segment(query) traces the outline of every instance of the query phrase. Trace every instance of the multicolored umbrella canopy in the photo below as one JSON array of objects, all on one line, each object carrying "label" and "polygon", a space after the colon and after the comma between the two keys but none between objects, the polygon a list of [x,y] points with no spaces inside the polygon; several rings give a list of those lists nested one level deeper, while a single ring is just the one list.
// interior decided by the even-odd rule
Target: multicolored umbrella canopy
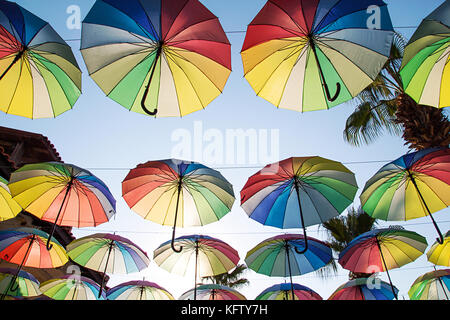
[{"label": "multicolored umbrella canopy", "polygon": [[98,299],[98,295],[100,290],[100,286],[92,280],[86,277],[80,276],[75,277],[72,275],[56,279],[52,279],[44,282],[40,285],[40,289],[44,295],[49,297],[55,300],[105,300],[105,295],[104,292],[100,299]]},{"label": "multicolored umbrella canopy", "polygon": [[[39,289],[39,281],[31,274],[22,270],[17,273],[15,269],[5,268],[0,268],[0,293],[3,297],[5,295],[19,297],[27,297],[38,296],[42,293]],[[16,290],[11,290],[14,286]]]},{"label": "multicolored umbrella canopy", "polygon": [[354,173],[338,162],[316,156],[314,157],[293,157],[267,166],[249,178],[241,192],[241,206],[249,217],[263,224],[280,228],[303,228],[305,238],[306,236],[305,227],[322,223],[340,214],[352,203],[358,188]]},{"label": "multicolored umbrella canopy", "polygon": [[104,273],[100,288],[99,297],[102,292],[106,273],[119,274],[127,274],[141,271],[149,266],[150,260],[145,252],[134,243],[128,239],[117,235],[102,233],[97,233],[82,238],[76,239],[67,245],[68,255],[73,261],[87,268]]},{"label": "multicolored umbrella canopy", "polygon": [[152,161],[142,164],[131,170],[122,183],[122,196],[132,210],[146,219],[162,225],[173,225],[172,239],[174,242],[176,226],[185,227],[206,225],[217,221],[224,217],[232,208],[235,199],[232,185],[217,171],[199,163],[173,159],[168,160]]},{"label": "multicolored umbrella canopy", "polygon": [[115,200],[105,183],[88,171],[73,165],[56,162],[44,162],[46,163],[29,164],[25,165],[11,174],[9,185],[13,199],[19,203],[25,210],[43,220],[54,223],[51,235],[53,235],[56,225],[77,227],[78,228],[99,225],[108,221],[115,213]]},{"label": "multicolored umbrella canopy", "polygon": [[[175,240],[174,244],[183,249],[182,251],[175,251],[171,248],[173,244],[170,240],[160,245],[154,252],[154,260],[157,265],[171,273],[183,276],[194,273],[195,281],[195,288],[197,288],[197,276],[204,277],[213,276],[229,272],[236,267],[240,259],[238,252],[222,240],[204,235],[190,235],[180,237]],[[196,290],[194,294],[196,299]]]},{"label": "multicolored umbrella canopy", "polygon": [[13,200],[9,189],[7,185],[8,181],[0,176],[0,222],[13,218],[19,213],[20,213],[22,209],[15,200]]},{"label": "multicolored umbrella canopy", "polygon": [[440,237],[439,242],[443,243],[443,237],[431,213],[442,210],[450,205],[450,148],[431,148],[407,154],[384,166],[371,178],[366,183],[360,197],[362,208],[366,213],[375,218],[390,221],[403,221],[430,216],[435,227]]},{"label": "multicolored umbrella canopy", "polygon": [[[206,284],[204,285],[200,285],[196,288],[197,296],[196,300],[228,300],[232,301],[243,300],[247,300],[244,295],[243,295],[236,290],[232,288],[223,285],[217,284]],[[195,289],[191,289],[186,292],[182,294],[178,300],[194,300],[194,293]]]},{"label": "multicolored umbrella canopy", "polygon": [[426,239],[415,232],[404,230],[400,228],[384,228],[382,229],[375,229],[364,233],[353,239],[339,255],[339,262],[344,269],[359,273],[387,272],[392,291],[397,300],[397,296],[388,271],[402,266],[412,262],[423,254],[428,245]]},{"label": "multicolored umbrella canopy", "polygon": [[428,261],[436,265],[438,265],[450,267],[450,229],[446,234],[444,239],[444,243],[442,244],[436,241],[427,252],[427,255]]},{"label": "multicolored umbrella canopy", "polygon": [[425,274],[416,279],[408,292],[408,294],[411,300],[449,300],[450,294],[450,269],[445,269],[441,270],[436,270]]},{"label": "multicolored umbrella canopy", "polygon": [[315,0],[309,1],[287,0],[269,0],[249,25],[241,52],[244,68],[245,77],[258,95],[279,108],[304,112],[331,108],[350,100],[358,94],[375,79],[389,56],[394,32],[386,4],[379,0],[354,1],[350,0]]},{"label": "multicolored umbrella canopy", "polygon": [[118,285],[108,290],[107,295],[107,300],[174,300],[174,297],[165,289],[161,287],[155,283],[147,281],[130,281]]},{"label": "multicolored umbrella canopy", "polygon": [[13,2],[0,0],[0,86],[2,94],[0,96],[0,110],[6,113],[29,118],[50,118],[55,117],[71,109],[81,94],[81,72],[70,47],[56,32],[49,24],[25,9]]},{"label": "multicolored umbrella canopy", "polygon": [[450,57],[450,1],[446,0],[442,4],[423,20],[409,41],[405,49],[404,55],[400,72],[404,87],[406,93],[410,96],[418,103],[435,107],[442,108],[450,106],[450,93],[448,89],[450,86],[450,69],[449,65]]},{"label": "multicolored umbrella canopy", "polygon": [[231,70],[231,47],[217,17],[197,0],[130,0],[125,2],[121,0],[97,0],[83,22],[82,31],[81,51],[90,75],[106,95],[130,111],[161,117],[183,116],[205,108],[210,103],[223,91]]},{"label": "multicolored umbrella canopy", "polygon": [[305,286],[296,283],[292,284],[294,291],[294,299],[292,298],[291,285],[290,283],[284,283],[280,284],[277,284],[270,287],[261,292],[254,300],[323,300],[321,296],[313,290]]},{"label": "multicolored umbrella canopy", "polygon": [[392,300],[398,296],[398,289],[394,287],[395,297],[390,285],[390,284],[375,278],[376,279],[362,278],[358,278],[349,281],[338,287],[327,300]]}]

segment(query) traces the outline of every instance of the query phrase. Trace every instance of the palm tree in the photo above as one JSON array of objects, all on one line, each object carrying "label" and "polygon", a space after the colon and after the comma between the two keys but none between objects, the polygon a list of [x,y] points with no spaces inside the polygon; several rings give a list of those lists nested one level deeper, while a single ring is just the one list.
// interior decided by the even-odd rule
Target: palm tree
[{"label": "palm tree", "polygon": [[359,94],[355,99],[357,103],[355,110],[347,119],[344,131],[344,138],[348,143],[358,146],[369,144],[385,133],[401,135],[409,149],[421,150],[429,147],[448,146],[450,142],[450,122],[442,109],[417,104],[414,100],[405,93],[399,72],[406,43],[401,34],[396,33],[392,44],[390,56],[376,80]]},{"label": "palm tree", "polygon": [[249,284],[249,280],[245,278],[242,278],[243,274],[247,271],[247,266],[243,264],[239,264],[234,270],[228,273],[225,273],[214,276],[205,277],[201,278],[214,284],[218,284],[226,286],[232,288],[237,289],[241,287]]}]

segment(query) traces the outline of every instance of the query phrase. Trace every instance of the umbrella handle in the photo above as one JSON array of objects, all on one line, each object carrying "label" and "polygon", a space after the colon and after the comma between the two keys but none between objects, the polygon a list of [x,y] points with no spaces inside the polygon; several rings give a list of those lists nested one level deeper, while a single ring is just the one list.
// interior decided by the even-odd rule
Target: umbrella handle
[{"label": "umbrella handle", "polygon": [[304,254],[308,249],[308,245],[306,231],[301,203],[300,194],[300,189],[299,182],[297,176],[295,176],[294,179],[294,186],[296,191],[299,208],[302,226],[303,230],[305,246],[303,250],[299,251],[296,246],[294,246],[294,250],[299,254]]},{"label": "umbrella handle", "polygon": [[171,243],[171,247],[174,252],[179,253],[183,250],[183,247],[181,245],[179,249],[176,249],[174,244],[175,238],[175,233],[177,221],[178,211],[180,196],[182,188],[182,181],[183,177],[181,175],[179,178],[178,184],[177,199],[175,213],[173,229]]},{"label": "umbrella handle", "polygon": [[307,229],[303,228],[304,238],[304,245],[305,243],[304,250],[303,248],[300,252],[296,246],[294,246],[294,249],[297,254],[304,254],[308,249],[308,243],[307,239],[306,230]]},{"label": "umbrella handle", "polygon": [[152,68],[149,80],[141,102],[141,106],[144,112],[151,116],[155,116],[158,112],[158,109],[156,108],[152,111],[151,111],[146,107],[145,102],[147,98],[149,91],[151,83],[152,82],[156,67],[159,58],[160,58],[162,51],[162,47],[164,43],[161,40],[158,45],[156,54],[155,59],[152,65]]},{"label": "umbrella handle", "polygon": [[183,248],[181,245],[178,249],[176,248],[175,247],[175,242],[174,244],[175,238],[175,226],[173,229],[173,234],[171,242],[171,247],[173,251],[177,253],[181,253],[183,249]]}]

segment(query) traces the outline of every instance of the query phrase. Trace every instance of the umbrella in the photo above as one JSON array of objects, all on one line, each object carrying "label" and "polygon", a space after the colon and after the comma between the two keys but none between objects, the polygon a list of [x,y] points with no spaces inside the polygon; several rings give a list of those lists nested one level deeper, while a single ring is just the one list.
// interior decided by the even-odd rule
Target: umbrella
[{"label": "umbrella", "polygon": [[[17,273],[16,269],[4,268],[0,268],[0,291],[2,295],[15,296],[26,297],[39,296],[41,293],[39,289],[39,281],[31,274],[22,270]],[[16,290],[11,290],[14,283],[16,286]]]},{"label": "umbrella", "polygon": [[173,251],[172,248],[173,243],[170,240],[160,245],[154,252],[154,261],[162,268],[169,272],[183,276],[190,272],[194,269],[195,284],[194,295],[194,301],[196,298],[197,276],[204,277],[219,275],[230,271],[237,266],[240,259],[237,251],[221,240],[204,235],[189,235],[176,238],[174,243],[184,248],[181,252]]},{"label": "umbrella", "polygon": [[29,118],[48,118],[55,117],[72,108],[81,93],[81,72],[70,47],[55,31],[48,23],[13,2],[0,0],[0,86],[2,94],[0,96],[0,110],[6,113]]},{"label": "umbrella", "polygon": [[423,20],[409,41],[405,49],[400,73],[406,93],[414,99],[419,104],[442,108],[450,106],[450,94],[448,89],[450,86],[450,69],[449,65],[450,57],[450,1],[447,0]]},{"label": "umbrella", "polygon": [[98,297],[102,294],[106,273],[121,274],[127,274],[141,271],[149,266],[150,261],[146,253],[135,244],[128,239],[115,235],[103,233],[98,233],[73,240],[67,247],[69,257],[75,262],[87,268],[104,273]]},{"label": "umbrella", "polygon": [[428,251],[427,254],[428,261],[435,264],[436,265],[440,265],[450,267],[450,229],[446,234],[444,239],[444,243],[442,244],[436,241],[431,247]]},{"label": "umbrella", "polygon": [[384,166],[367,182],[360,196],[363,211],[375,218],[390,221],[410,220],[426,216],[430,217],[439,235],[439,243],[443,243],[443,236],[431,214],[450,206],[450,148],[431,148],[407,154]]},{"label": "umbrella", "polygon": [[267,239],[261,242],[248,252],[245,259],[247,266],[258,273],[277,277],[290,277],[291,291],[291,297],[295,297],[294,285],[292,281],[292,276],[302,275],[320,269],[332,260],[332,251],[328,244],[311,237],[307,240],[309,244],[305,251],[306,243],[305,236],[298,234],[284,234]]},{"label": "umbrella", "polygon": [[291,286],[293,286],[295,300],[323,300],[321,296],[313,290],[305,286],[295,283],[294,284],[288,283],[283,283],[281,284],[277,284],[270,287],[261,292],[256,298],[255,300],[294,300],[291,295],[289,298],[289,294],[291,291]]},{"label": "umbrella", "polygon": [[[241,192],[241,206],[250,217],[264,225],[273,226],[279,228],[303,228],[304,239],[308,240],[306,233],[306,227],[324,222],[342,213],[352,202],[357,190],[357,184],[354,174],[341,163],[315,156],[317,157],[294,157],[267,166],[249,178]],[[305,251],[308,245],[306,241]]]},{"label": "umbrella", "polygon": [[155,283],[147,281],[130,281],[125,283],[120,284],[108,290],[107,295],[107,300],[174,300],[174,297],[165,289],[161,287]]},{"label": "umbrella", "polygon": [[[304,112],[332,108],[355,97],[376,78],[389,56],[394,32],[386,4],[379,0],[356,1],[352,0],[323,0],[307,1],[269,0],[248,27],[241,54],[243,62],[245,77],[258,95],[279,108]],[[376,26],[368,23],[371,18],[367,11],[375,6],[379,14]]]},{"label": "umbrella", "polygon": [[411,300],[449,300],[450,292],[450,269],[445,269],[441,270],[436,270],[425,274],[416,279],[408,292],[408,294]]},{"label": "umbrella", "polygon": [[353,272],[362,273],[372,273],[373,270],[386,271],[392,291],[397,300],[397,293],[396,293],[389,274],[389,270],[400,267],[414,261],[423,254],[427,246],[427,242],[425,238],[415,232],[404,230],[399,227],[389,227],[391,228],[376,229],[366,232],[353,239],[339,255],[339,262],[344,268]]},{"label": "umbrella", "polygon": [[394,287],[394,295],[390,284],[375,278],[376,283],[374,284],[372,279],[366,278],[358,278],[349,281],[338,287],[327,300],[393,300],[398,294],[398,289]]},{"label": "umbrella", "polygon": [[132,210],[146,219],[162,225],[173,225],[172,248],[175,252],[183,249],[173,247],[176,227],[203,226],[218,221],[230,211],[235,200],[232,185],[217,171],[198,163],[173,159],[169,160],[152,161],[142,164],[131,170],[122,183],[122,196]]},{"label": "umbrella", "polygon": [[[71,276],[65,276],[61,278],[56,279],[52,279],[44,282],[40,285],[40,289],[44,295],[49,297],[55,300],[97,300],[98,295],[100,290],[100,286],[92,280],[86,277],[81,276],[77,277]],[[101,296],[102,300],[106,298],[104,294]]]},{"label": "umbrella", "polygon": [[182,116],[203,109],[222,92],[231,71],[231,46],[217,18],[197,0],[97,0],[83,22],[82,31],[81,51],[90,75],[106,95],[130,111],[161,117]]},{"label": "umbrella", "polygon": [[17,201],[24,209],[42,220],[52,222],[53,226],[50,235],[53,236],[57,225],[77,227],[95,226],[109,221],[110,217],[115,213],[115,200],[106,185],[99,179],[86,170],[73,165],[56,162],[45,162],[47,163],[27,164],[11,174],[9,185],[13,199]]},{"label": "umbrella", "polygon": [[0,222],[13,218],[19,213],[22,209],[12,197],[9,189],[7,185],[8,181],[1,177],[0,178]]},{"label": "umbrella", "polygon": [[[244,296],[236,290],[232,288],[223,285],[217,284],[203,284],[205,285],[200,285],[195,289],[191,289],[184,293],[180,296],[179,300],[231,300],[246,300],[245,296]],[[197,294],[197,299],[194,298],[195,294],[194,291],[197,291],[196,296]]]},{"label": "umbrella", "polygon": [[[54,268],[62,266],[68,262],[68,257],[66,251],[57,240],[41,230],[29,228],[15,228],[17,229],[0,230],[0,259],[18,265],[15,277],[11,281],[10,288],[6,292],[10,290],[15,291],[18,289],[12,287],[20,273],[22,267],[43,268]],[[50,250],[44,250],[50,238],[52,246]]]}]

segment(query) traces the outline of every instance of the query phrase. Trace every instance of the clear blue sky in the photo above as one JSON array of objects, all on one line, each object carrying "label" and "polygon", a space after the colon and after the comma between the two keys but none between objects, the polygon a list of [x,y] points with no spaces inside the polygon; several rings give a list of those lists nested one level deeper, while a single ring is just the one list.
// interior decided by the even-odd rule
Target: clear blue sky
[{"label": "clear blue sky", "polygon": [[[360,189],[353,204],[359,207],[359,194],[366,181],[387,161],[394,160],[408,151],[400,138],[387,135],[372,145],[358,148],[346,144],[342,137],[345,121],[355,107],[351,102],[327,111],[321,111],[302,114],[285,110],[279,110],[255,95],[243,76],[240,52],[245,34],[246,27],[264,4],[265,0],[237,1],[200,0],[220,19],[232,45],[232,62],[233,70],[222,95],[204,110],[182,118],[164,119],[155,119],[129,112],[105,96],[89,76],[79,51],[81,30],[67,28],[67,21],[71,16],[66,10],[73,5],[80,7],[81,19],[85,17],[95,0],[39,0],[18,0],[17,3],[49,22],[72,47],[83,73],[83,93],[73,109],[55,119],[31,120],[0,113],[0,125],[43,134],[54,144],[65,162],[89,169],[109,186],[117,201],[117,214],[110,222],[95,228],[73,230],[77,238],[97,232],[115,232],[134,241],[153,258],[153,250],[163,242],[170,239],[172,229],[144,220],[130,210],[121,196],[121,183],[130,169],[141,163],[151,160],[171,158],[176,148],[180,146],[179,134],[184,134],[193,139],[192,146],[184,145],[184,152],[190,151],[191,156],[185,160],[195,160],[219,169],[233,185],[237,199],[231,212],[219,222],[199,228],[179,229],[177,235],[199,233],[222,239],[238,250],[243,263],[247,251],[264,239],[285,232],[301,232],[301,230],[282,230],[262,226],[247,217],[239,204],[239,193],[249,176],[268,163],[294,156],[317,155],[345,163],[356,175]],[[223,146],[223,158],[213,159],[207,156],[208,148],[225,139],[228,131],[237,129],[257,131],[256,159],[247,153],[241,163],[236,159],[227,164],[226,159],[234,150]],[[395,27],[418,26],[421,20],[443,2],[442,0],[386,0]],[[170,274],[151,262],[150,267],[141,273],[124,276],[111,275],[110,287],[125,281],[145,278],[166,288],[177,298],[193,286],[193,275],[185,278]],[[422,274],[432,270],[432,266],[423,256],[414,262],[391,272],[392,281],[400,290],[399,297],[408,299],[407,292],[414,280]],[[322,280],[314,273],[293,278],[295,282],[311,287],[326,299],[340,285],[347,281],[347,270],[340,270],[337,276]],[[284,278],[269,278],[249,270],[246,276],[252,284],[240,291],[251,300],[264,289],[276,283],[284,282]],[[434,242],[436,235],[428,217],[401,223],[382,223],[381,226],[400,224],[427,237],[430,245]],[[435,215],[443,233],[449,229],[449,208]],[[308,235],[326,240],[324,233],[314,226],[308,228]],[[399,28],[408,40],[414,28]],[[272,158],[266,159],[263,147],[268,147]],[[266,142],[266,138],[274,137],[274,142]],[[356,163],[380,160],[379,163]],[[387,281],[387,276],[383,273],[381,279]]]}]

